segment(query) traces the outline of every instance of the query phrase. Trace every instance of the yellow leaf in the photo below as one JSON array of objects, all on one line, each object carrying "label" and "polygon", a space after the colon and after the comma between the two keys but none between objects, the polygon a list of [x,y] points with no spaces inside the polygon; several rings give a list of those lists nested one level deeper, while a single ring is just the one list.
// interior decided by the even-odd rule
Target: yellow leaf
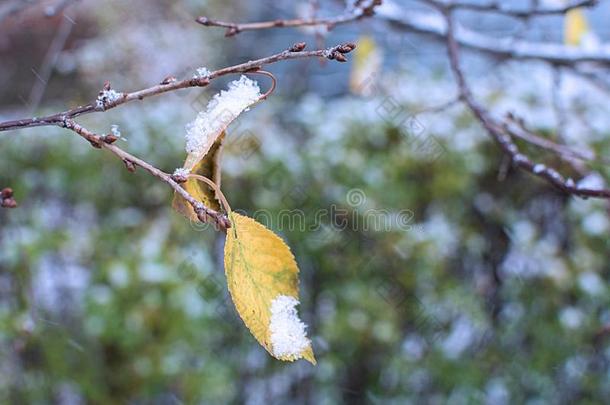
[{"label": "yellow leaf", "polygon": [[[209,150],[205,157],[193,166],[191,170],[191,174],[198,174],[212,180],[219,188],[221,184],[220,158],[222,154],[223,144],[226,135],[224,131],[216,140]],[[195,179],[190,178],[181,186],[194,197],[208,207],[217,211],[220,210],[219,198],[209,186]],[[180,195],[174,192],[174,197],[172,205],[175,210],[191,220],[196,221],[198,217],[191,205]],[[188,162],[187,160],[185,168]]]},{"label": "yellow leaf", "polygon": [[357,42],[350,77],[350,89],[352,93],[365,96],[369,96],[373,92],[377,79],[380,75],[380,71],[383,59],[383,54],[372,37],[364,35],[359,38]]},{"label": "yellow leaf", "polygon": [[225,271],[230,294],[240,316],[248,328],[261,345],[274,357],[286,361],[293,361],[303,357],[314,365],[316,363],[310,341],[305,334],[305,326],[298,318],[294,307],[298,302],[298,266],[289,248],[281,238],[251,218],[232,212],[229,216],[232,226],[228,229],[224,252],[225,260]]},{"label": "yellow leaf", "polygon": [[567,11],[565,19],[564,34],[564,40],[567,45],[577,46],[581,44],[584,38],[590,31],[586,18],[582,10],[578,8]]}]

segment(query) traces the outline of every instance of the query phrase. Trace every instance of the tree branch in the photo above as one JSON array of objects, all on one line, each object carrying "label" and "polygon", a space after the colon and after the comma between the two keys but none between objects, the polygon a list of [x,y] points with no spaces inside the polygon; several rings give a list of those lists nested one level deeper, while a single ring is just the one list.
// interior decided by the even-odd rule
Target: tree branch
[{"label": "tree branch", "polygon": [[514,165],[550,183],[566,193],[582,197],[610,198],[610,189],[594,189],[579,187],[570,179],[566,179],[554,169],[533,161],[527,156],[521,152],[510,136],[504,132],[503,125],[491,116],[489,112],[476,101],[468,85],[460,66],[459,47],[456,37],[453,19],[451,10],[447,8],[440,8],[446,21],[447,29],[447,45],[451,69],[456,80],[461,97],[475,117],[498,144],[504,153],[509,156]]},{"label": "tree branch", "polygon": [[270,21],[247,23],[239,23],[225,22],[211,19],[202,15],[195,20],[204,26],[213,27],[221,27],[226,28],[225,36],[229,37],[236,35],[243,31],[275,28],[311,26],[326,26],[329,31],[337,25],[353,22],[375,14],[373,10],[383,2],[380,0],[361,0],[356,3],[354,8],[334,17],[320,18],[311,18],[305,19],[301,18],[291,19],[279,19]]},{"label": "tree branch", "polygon": [[[501,38],[491,37],[471,30],[459,25],[454,22],[454,39],[461,46],[502,59],[521,60],[540,60],[556,65],[562,65],[571,66],[585,62],[594,62],[601,65],[610,66],[610,46],[602,45],[596,50],[587,50],[555,43],[545,42],[534,42],[509,38]],[[394,3],[386,0],[383,7],[376,8],[376,16],[402,29],[416,33],[429,35],[445,42],[448,35],[448,29],[447,24],[443,17],[429,12],[421,12],[411,11],[407,13]],[[447,9],[442,3],[429,0],[425,2],[437,8]]]},{"label": "tree branch", "polygon": [[207,207],[193,197],[169,174],[123,150],[112,143],[117,139],[107,136],[95,134],[72,120],[69,119],[64,122],[64,127],[76,133],[91,143],[94,147],[107,150],[119,157],[132,172],[138,166],[144,169],[167,184],[189,202],[202,222],[212,222],[220,229],[226,229],[230,227],[230,223],[225,215]]},{"label": "tree branch", "polygon": [[[268,72],[260,70],[263,66],[280,61],[285,60],[312,57],[321,57],[342,62],[347,60],[344,55],[350,52],[355,48],[354,44],[348,43],[335,46],[330,48],[310,51],[304,51],[306,43],[297,43],[287,50],[271,56],[217,70],[205,76],[179,81],[171,77],[164,79],[160,84],[141,90],[129,93],[119,93],[111,89],[108,82],[94,102],[59,113],[39,118],[31,118],[9,121],[0,123],[0,131],[41,126],[58,126],[71,130],[90,142],[93,147],[110,151],[122,160],[130,171],[134,171],[137,165],[167,184],[191,204],[199,220],[203,222],[211,222],[219,229],[227,230],[231,225],[227,217],[223,214],[207,207],[201,202],[196,199],[179,184],[186,180],[166,173],[145,161],[130,154],[114,144],[118,138],[113,135],[99,135],[87,129],[74,121],[74,117],[90,113],[108,110],[134,100],[141,100],[145,98],[175,90],[191,87],[203,87],[208,85],[213,79],[230,74],[251,72],[270,76],[272,80],[272,88],[260,97],[264,100],[275,88],[275,78]],[[12,196],[12,190],[7,188],[2,191],[0,205],[4,207],[15,207],[16,203]]]},{"label": "tree branch", "polygon": [[583,7],[592,7],[598,5],[598,0],[572,0],[563,5],[551,7],[540,7],[537,5],[529,9],[518,9],[506,6],[506,2],[495,1],[486,3],[476,3],[460,1],[451,1],[445,2],[437,1],[436,5],[452,10],[464,10],[499,14],[520,19],[528,19],[534,17],[556,15],[564,14],[573,9]]},{"label": "tree branch", "polygon": [[304,51],[305,43],[299,43],[287,50],[267,57],[224,68],[211,72],[208,76],[188,79],[178,81],[172,77],[165,78],[160,84],[136,91],[127,93],[115,92],[107,82],[95,101],[88,104],[47,116],[13,120],[0,123],[0,132],[9,130],[42,126],[62,126],[65,120],[91,113],[105,111],[135,100],[141,100],[153,96],[176,90],[194,87],[205,87],[214,79],[230,74],[243,73],[259,69],[266,65],[286,60],[317,57],[336,60],[340,62],[346,61],[342,55],[354,49],[355,45],[351,44],[343,44],[324,49]]}]

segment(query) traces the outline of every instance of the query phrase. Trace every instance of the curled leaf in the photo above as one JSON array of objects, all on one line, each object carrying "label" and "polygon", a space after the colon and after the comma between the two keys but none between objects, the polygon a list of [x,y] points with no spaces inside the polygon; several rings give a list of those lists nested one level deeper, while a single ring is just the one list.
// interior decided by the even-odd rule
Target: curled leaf
[{"label": "curled leaf", "polygon": [[240,316],[248,328],[261,345],[274,357],[281,360],[292,361],[303,358],[314,364],[316,363],[310,341],[305,334],[305,326],[298,318],[295,307],[298,303],[298,266],[289,248],[281,238],[251,218],[232,212],[229,216],[232,226],[227,232],[224,255],[225,259],[225,270],[230,294]]},{"label": "curled leaf", "polygon": [[[211,180],[220,188],[221,182],[221,176],[220,163],[225,135],[224,131],[216,140],[204,158],[197,163],[190,171],[193,174],[197,174],[206,177]],[[220,199],[210,187],[201,182],[191,178],[181,185],[182,187],[194,197],[208,207],[217,211],[220,211]],[[175,192],[172,205],[175,210],[193,221],[197,221],[197,215],[192,207],[182,196]]]},{"label": "curled leaf", "polygon": [[[196,119],[187,125],[186,144],[187,157],[183,167],[187,172],[205,177],[213,181],[219,189],[221,178],[220,159],[222,151],[222,145],[226,135],[226,129],[239,115],[261,99],[261,93],[257,83],[242,75],[239,80],[231,82],[228,90],[223,90],[210,101],[205,110],[199,113]],[[194,179],[190,179],[182,185],[186,191],[209,208],[220,211],[220,198],[208,186]],[[192,206],[181,196],[175,193],[172,205],[175,210],[195,222],[198,218]]]},{"label": "curled leaf", "polygon": [[223,90],[208,103],[206,110],[199,113],[194,121],[187,125],[186,144],[187,158],[183,168],[191,171],[208,153],[217,140],[232,122],[238,118],[241,113],[247,110],[254,104],[260,100],[261,95],[259,86],[256,82],[242,75],[239,80],[231,82],[227,91]]}]

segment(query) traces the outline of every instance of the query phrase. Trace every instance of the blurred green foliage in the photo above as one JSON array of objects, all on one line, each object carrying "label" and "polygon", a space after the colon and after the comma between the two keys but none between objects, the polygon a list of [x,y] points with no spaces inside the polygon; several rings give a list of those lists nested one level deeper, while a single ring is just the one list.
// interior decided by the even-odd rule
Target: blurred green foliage
[{"label": "blurred green foliage", "polygon": [[[130,174],[113,155],[96,150],[66,130],[41,128],[1,136],[0,185],[13,187],[20,208],[0,212],[0,403],[52,403],[319,403],[605,403],[610,395],[609,355],[606,329],[610,319],[607,279],[610,275],[606,202],[571,199],[528,175],[503,166],[501,153],[460,106],[435,115],[417,115],[424,128],[422,135],[408,134],[400,122],[386,120],[376,112],[385,95],[363,98],[345,93],[349,71],[346,66],[338,97],[323,99],[308,93],[298,97],[280,82],[277,96],[246,114],[229,133],[229,146],[224,159],[223,189],[233,208],[245,211],[282,235],[293,250],[301,270],[301,314],[309,328],[319,366],[313,367],[303,361],[290,364],[275,361],[258,345],[237,316],[227,293],[222,264],[223,235],[171,212],[171,190],[141,170]],[[172,95],[81,120],[99,132],[118,122],[126,139],[120,145],[169,172],[184,160],[183,125],[194,117],[199,93],[184,95]],[[407,67],[402,86],[447,86],[440,77],[422,79]],[[382,213],[392,226],[383,229],[363,228],[371,213]],[[400,109],[411,114],[432,102],[417,103],[396,97]],[[417,147],[430,136],[435,140],[435,154]],[[288,226],[280,220],[288,209],[298,221]],[[607,134],[595,144],[602,152],[610,147]],[[475,139],[466,145],[455,145],[464,138]]]}]

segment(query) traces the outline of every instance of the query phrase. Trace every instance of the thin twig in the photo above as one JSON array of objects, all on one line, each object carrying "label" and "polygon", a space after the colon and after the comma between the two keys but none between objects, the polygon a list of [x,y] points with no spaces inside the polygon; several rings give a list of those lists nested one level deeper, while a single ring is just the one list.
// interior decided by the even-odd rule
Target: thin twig
[{"label": "thin twig", "polygon": [[279,19],[270,21],[247,23],[237,23],[214,20],[204,16],[197,17],[196,21],[205,26],[226,28],[225,37],[233,36],[244,31],[276,28],[312,26],[326,26],[329,31],[337,25],[353,22],[369,16],[373,16],[375,7],[381,4],[381,0],[367,0],[361,2],[351,10],[347,10],[343,13],[334,17],[320,18],[311,18]]},{"label": "thin twig", "polygon": [[[107,110],[134,100],[140,100],[155,95],[182,88],[207,86],[211,80],[225,75],[237,73],[250,73],[266,75],[272,79],[272,84],[269,90],[261,96],[260,100],[264,99],[273,92],[276,86],[276,78],[269,72],[260,70],[262,66],[283,60],[311,57],[322,57],[339,61],[346,61],[345,55],[355,48],[354,44],[348,43],[325,49],[310,51],[304,51],[305,43],[297,43],[287,50],[268,57],[217,70],[204,77],[196,77],[192,79],[178,81],[170,77],[163,80],[161,84],[130,93],[116,93],[107,83],[95,102],[59,113],[40,118],[31,118],[0,123],[0,131],[41,126],[59,126],[73,131],[88,141],[96,148],[108,150],[120,158],[130,171],[134,171],[137,165],[167,184],[191,204],[198,218],[203,222],[213,222],[217,228],[226,230],[230,225],[228,218],[223,214],[207,207],[188,193],[173,176],[138,158],[123,150],[113,143],[118,139],[113,135],[98,135],[75,122],[72,118],[89,113]],[[2,206],[17,206],[12,197],[12,189],[8,197],[2,199]]]},{"label": "thin twig", "polygon": [[42,117],[38,117],[7,121],[0,123],[0,132],[9,130],[42,126],[62,126],[65,120],[91,113],[105,111],[135,100],[141,100],[153,96],[176,90],[194,87],[206,87],[213,79],[232,74],[251,72],[270,64],[285,60],[308,58],[316,57],[344,61],[343,54],[348,53],[354,48],[353,44],[342,44],[329,48],[309,51],[289,49],[267,57],[220,69],[212,72],[207,77],[197,77],[178,81],[171,77],[154,86],[129,93],[116,93],[115,97],[104,96],[112,90],[108,84],[95,101],[85,105],[77,107],[58,113]]},{"label": "thin twig", "polygon": [[506,4],[509,2],[496,1],[485,3],[478,3],[458,1],[436,2],[448,9],[455,10],[465,10],[488,13],[494,13],[520,19],[529,19],[533,17],[556,15],[561,15],[566,13],[571,10],[582,7],[592,7],[598,5],[598,0],[575,0],[559,6],[545,7],[534,7],[527,9],[518,9]]},{"label": "thin twig", "polygon": [[219,228],[225,230],[230,227],[230,223],[226,216],[218,212],[207,207],[188,193],[179,183],[174,180],[170,174],[166,173],[141,159],[123,150],[111,142],[109,143],[105,136],[95,134],[72,120],[68,119],[63,126],[68,129],[73,131],[91,143],[94,147],[108,150],[118,157],[129,166],[138,166],[144,169],[167,184],[189,202],[197,214],[198,218],[203,222],[212,222]]},{"label": "thin twig", "polygon": [[554,169],[533,161],[520,151],[509,135],[505,133],[502,124],[492,117],[490,113],[476,101],[467,83],[460,66],[459,46],[455,37],[453,17],[450,9],[439,8],[445,18],[447,26],[447,45],[451,69],[455,77],[461,97],[475,117],[498,144],[504,153],[511,157],[513,165],[538,177],[545,180],[566,193],[582,197],[610,198],[610,189],[592,189],[577,186],[571,179],[566,179]]},{"label": "thin twig", "polygon": [[[597,49],[584,49],[551,42],[539,42],[492,37],[454,23],[454,38],[459,45],[500,59],[519,60],[538,60],[560,66],[572,66],[586,62],[591,62],[610,67],[610,46],[602,45]],[[385,0],[387,6],[376,10],[377,17],[390,23],[394,26],[413,33],[425,34],[445,42],[448,35],[448,28],[445,20],[440,16],[430,12],[410,11],[408,13],[399,6],[389,0]],[[425,0],[425,2],[435,7],[444,8],[442,3],[431,0]]]}]

